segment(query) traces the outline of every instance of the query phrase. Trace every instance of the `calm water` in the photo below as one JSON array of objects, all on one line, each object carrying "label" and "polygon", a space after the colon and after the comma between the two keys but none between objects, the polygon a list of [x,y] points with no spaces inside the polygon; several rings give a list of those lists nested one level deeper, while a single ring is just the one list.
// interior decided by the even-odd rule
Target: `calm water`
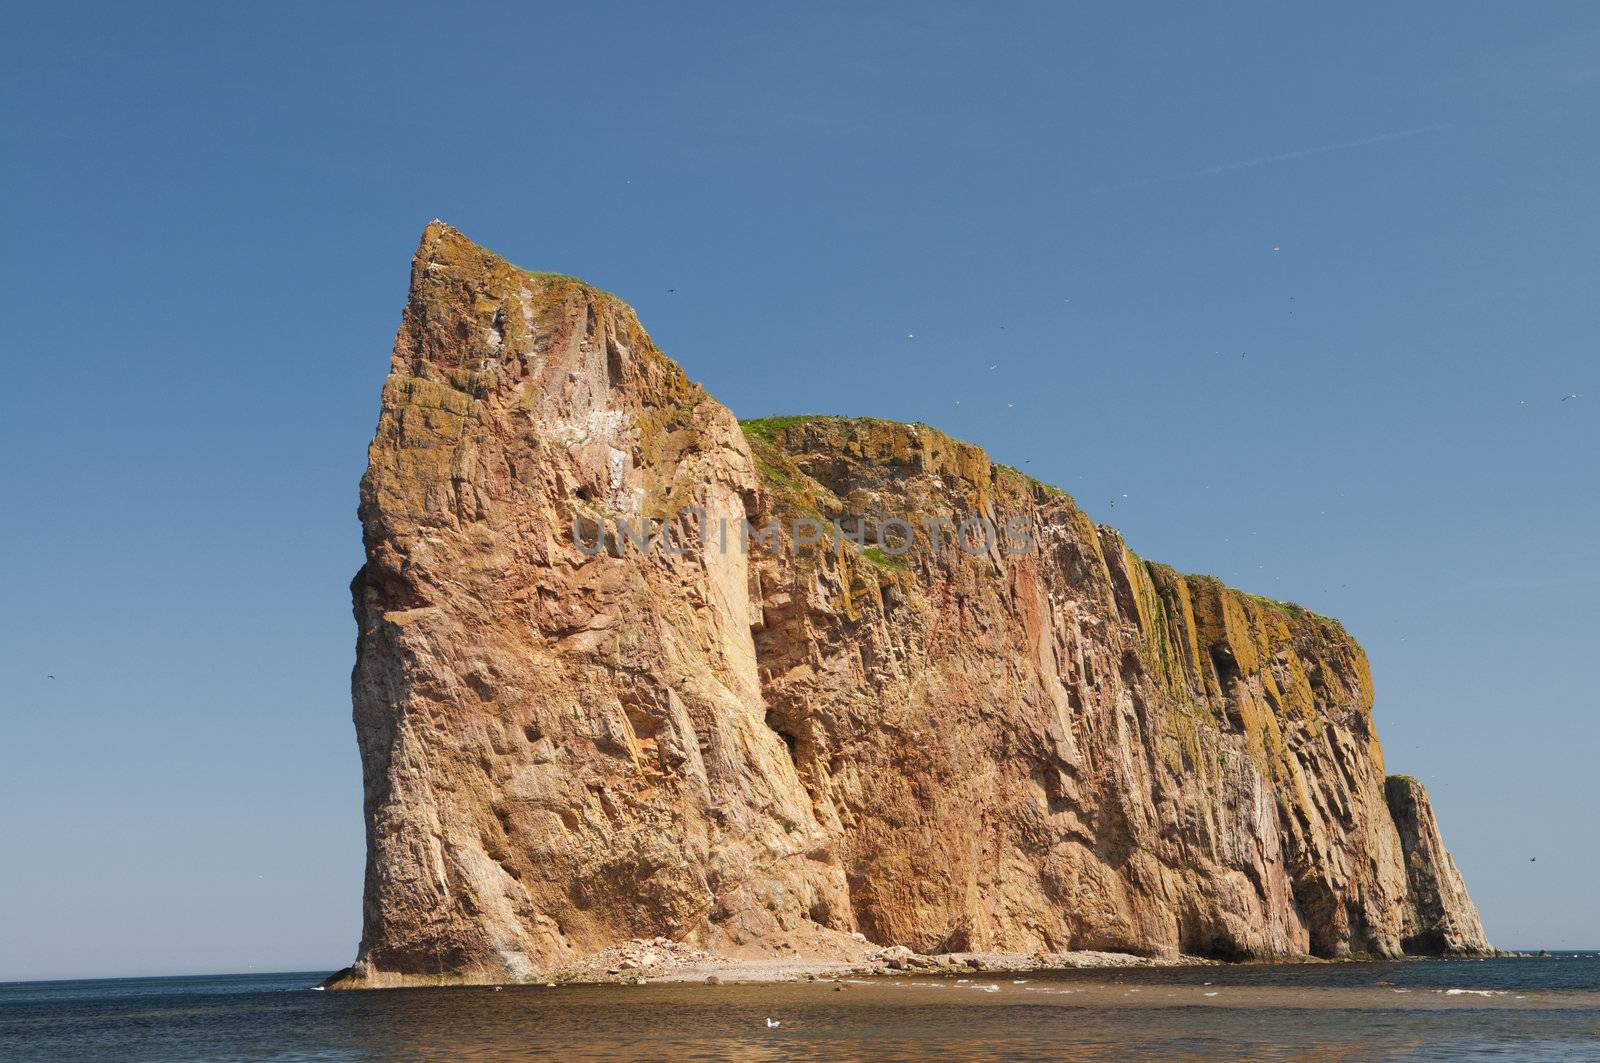
[{"label": "calm water", "polygon": [[0,1060],[496,1060],[545,1057],[575,1060],[1054,1059],[1085,1060],[1600,1060],[1600,960],[1587,953],[1541,959],[1087,971],[968,979],[913,977],[852,981],[842,991],[827,983],[757,986],[517,987],[333,993],[311,990],[323,973],[0,984]]}]

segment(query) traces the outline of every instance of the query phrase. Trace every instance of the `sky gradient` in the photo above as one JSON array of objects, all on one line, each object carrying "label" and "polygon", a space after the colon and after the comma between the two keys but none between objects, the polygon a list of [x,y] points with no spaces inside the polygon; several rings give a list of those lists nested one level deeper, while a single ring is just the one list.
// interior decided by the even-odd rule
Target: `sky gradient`
[{"label": "sky gradient", "polygon": [[1593,759],[1600,745],[1593,663],[1600,636],[1600,257],[1600,7],[1453,3],[1354,11],[1325,5],[769,5],[288,5],[41,5],[13,11],[0,50],[0,179],[10,251],[0,258],[9,412],[0,422],[0,588],[0,979],[341,967],[353,958],[361,923],[362,795],[347,689],[355,635],[346,585],[361,563],[356,493],[419,232],[436,215],[524,267],[575,274],[632,302],[659,345],[740,416],[816,412],[926,421],[1068,491],[1145,556],[1338,617],[1369,650],[1389,770],[1422,778],[1492,941],[1503,947],[1600,947]]}]

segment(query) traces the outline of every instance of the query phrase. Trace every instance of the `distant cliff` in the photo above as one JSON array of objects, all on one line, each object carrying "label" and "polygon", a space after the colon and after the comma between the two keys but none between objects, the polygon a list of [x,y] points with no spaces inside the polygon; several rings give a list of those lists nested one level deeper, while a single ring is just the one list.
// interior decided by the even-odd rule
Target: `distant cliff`
[{"label": "distant cliff", "polygon": [[1484,951],[1488,946],[1419,786],[1384,780],[1365,654],[1335,621],[1143,560],[1062,494],[927,426],[811,416],[739,423],[658,350],[622,302],[566,276],[521,272],[437,221],[424,231],[361,494],[367,562],[352,584],[359,635],[353,707],[365,778],[368,851],[362,947],[344,985],[520,979],[570,967],[632,938],[661,936],[728,956],[852,955],[866,942],[935,951],[1055,952],[1086,949],[1240,958]]}]

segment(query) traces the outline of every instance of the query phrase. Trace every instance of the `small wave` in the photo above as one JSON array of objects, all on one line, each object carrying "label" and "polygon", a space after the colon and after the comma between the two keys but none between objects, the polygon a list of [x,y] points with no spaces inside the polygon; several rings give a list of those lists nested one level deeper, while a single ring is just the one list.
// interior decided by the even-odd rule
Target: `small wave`
[{"label": "small wave", "polygon": [[1465,989],[1461,988],[1450,988],[1442,991],[1447,995],[1476,995],[1486,997],[1490,997],[1498,995],[1505,995],[1507,991]]}]

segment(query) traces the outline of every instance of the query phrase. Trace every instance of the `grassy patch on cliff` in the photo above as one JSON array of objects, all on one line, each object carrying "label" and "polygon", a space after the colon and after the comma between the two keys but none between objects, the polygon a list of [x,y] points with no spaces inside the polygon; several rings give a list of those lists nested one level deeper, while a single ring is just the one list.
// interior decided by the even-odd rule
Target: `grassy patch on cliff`
[{"label": "grassy patch on cliff", "polygon": [[[754,424],[761,426],[764,422],[743,422],[756,470],[777,512],[811,517],[825,524],[829,519],[823,508],[831,503],[837,508],[840,504],[825,488],[811,479],[789,454],[784,451],[768,433],[750,431],[748,426]],[[798,423],[811,418],[774,418],[768,420]],[[770,433],[774,435],[781,428],[771,428]]]},{"label": "grassy patch on cliff", "polygon": [[904,571],[910,569],[902,558],[895,556],[876,546],[864,548],[861,555],[868,561],[881,567]]},{"label": "grassy patch on cliff", "polygon": [[602,299],[621,304],[626,306],[625,301],[613,293],[591,284],[578,277],[561,273],[527,270],[520,271],[534,279],[548,283],[557,284],[568,284],[576,286]]},{"label": "grassy patch on cliff", "polygon": [[779,433],[792,426],[819,419],[825,415],[812,414],[808,415],[791,415],[743,420],[738,423],[748,439],[774,444]]},{"label": "grassy patch on cliff", "polygon": [[995,468],[1022,478],[1032,489],[1051,497],[1071,500],[1070,494],[1062,489],[1039,479],[1013,466],[990,460]]}]

